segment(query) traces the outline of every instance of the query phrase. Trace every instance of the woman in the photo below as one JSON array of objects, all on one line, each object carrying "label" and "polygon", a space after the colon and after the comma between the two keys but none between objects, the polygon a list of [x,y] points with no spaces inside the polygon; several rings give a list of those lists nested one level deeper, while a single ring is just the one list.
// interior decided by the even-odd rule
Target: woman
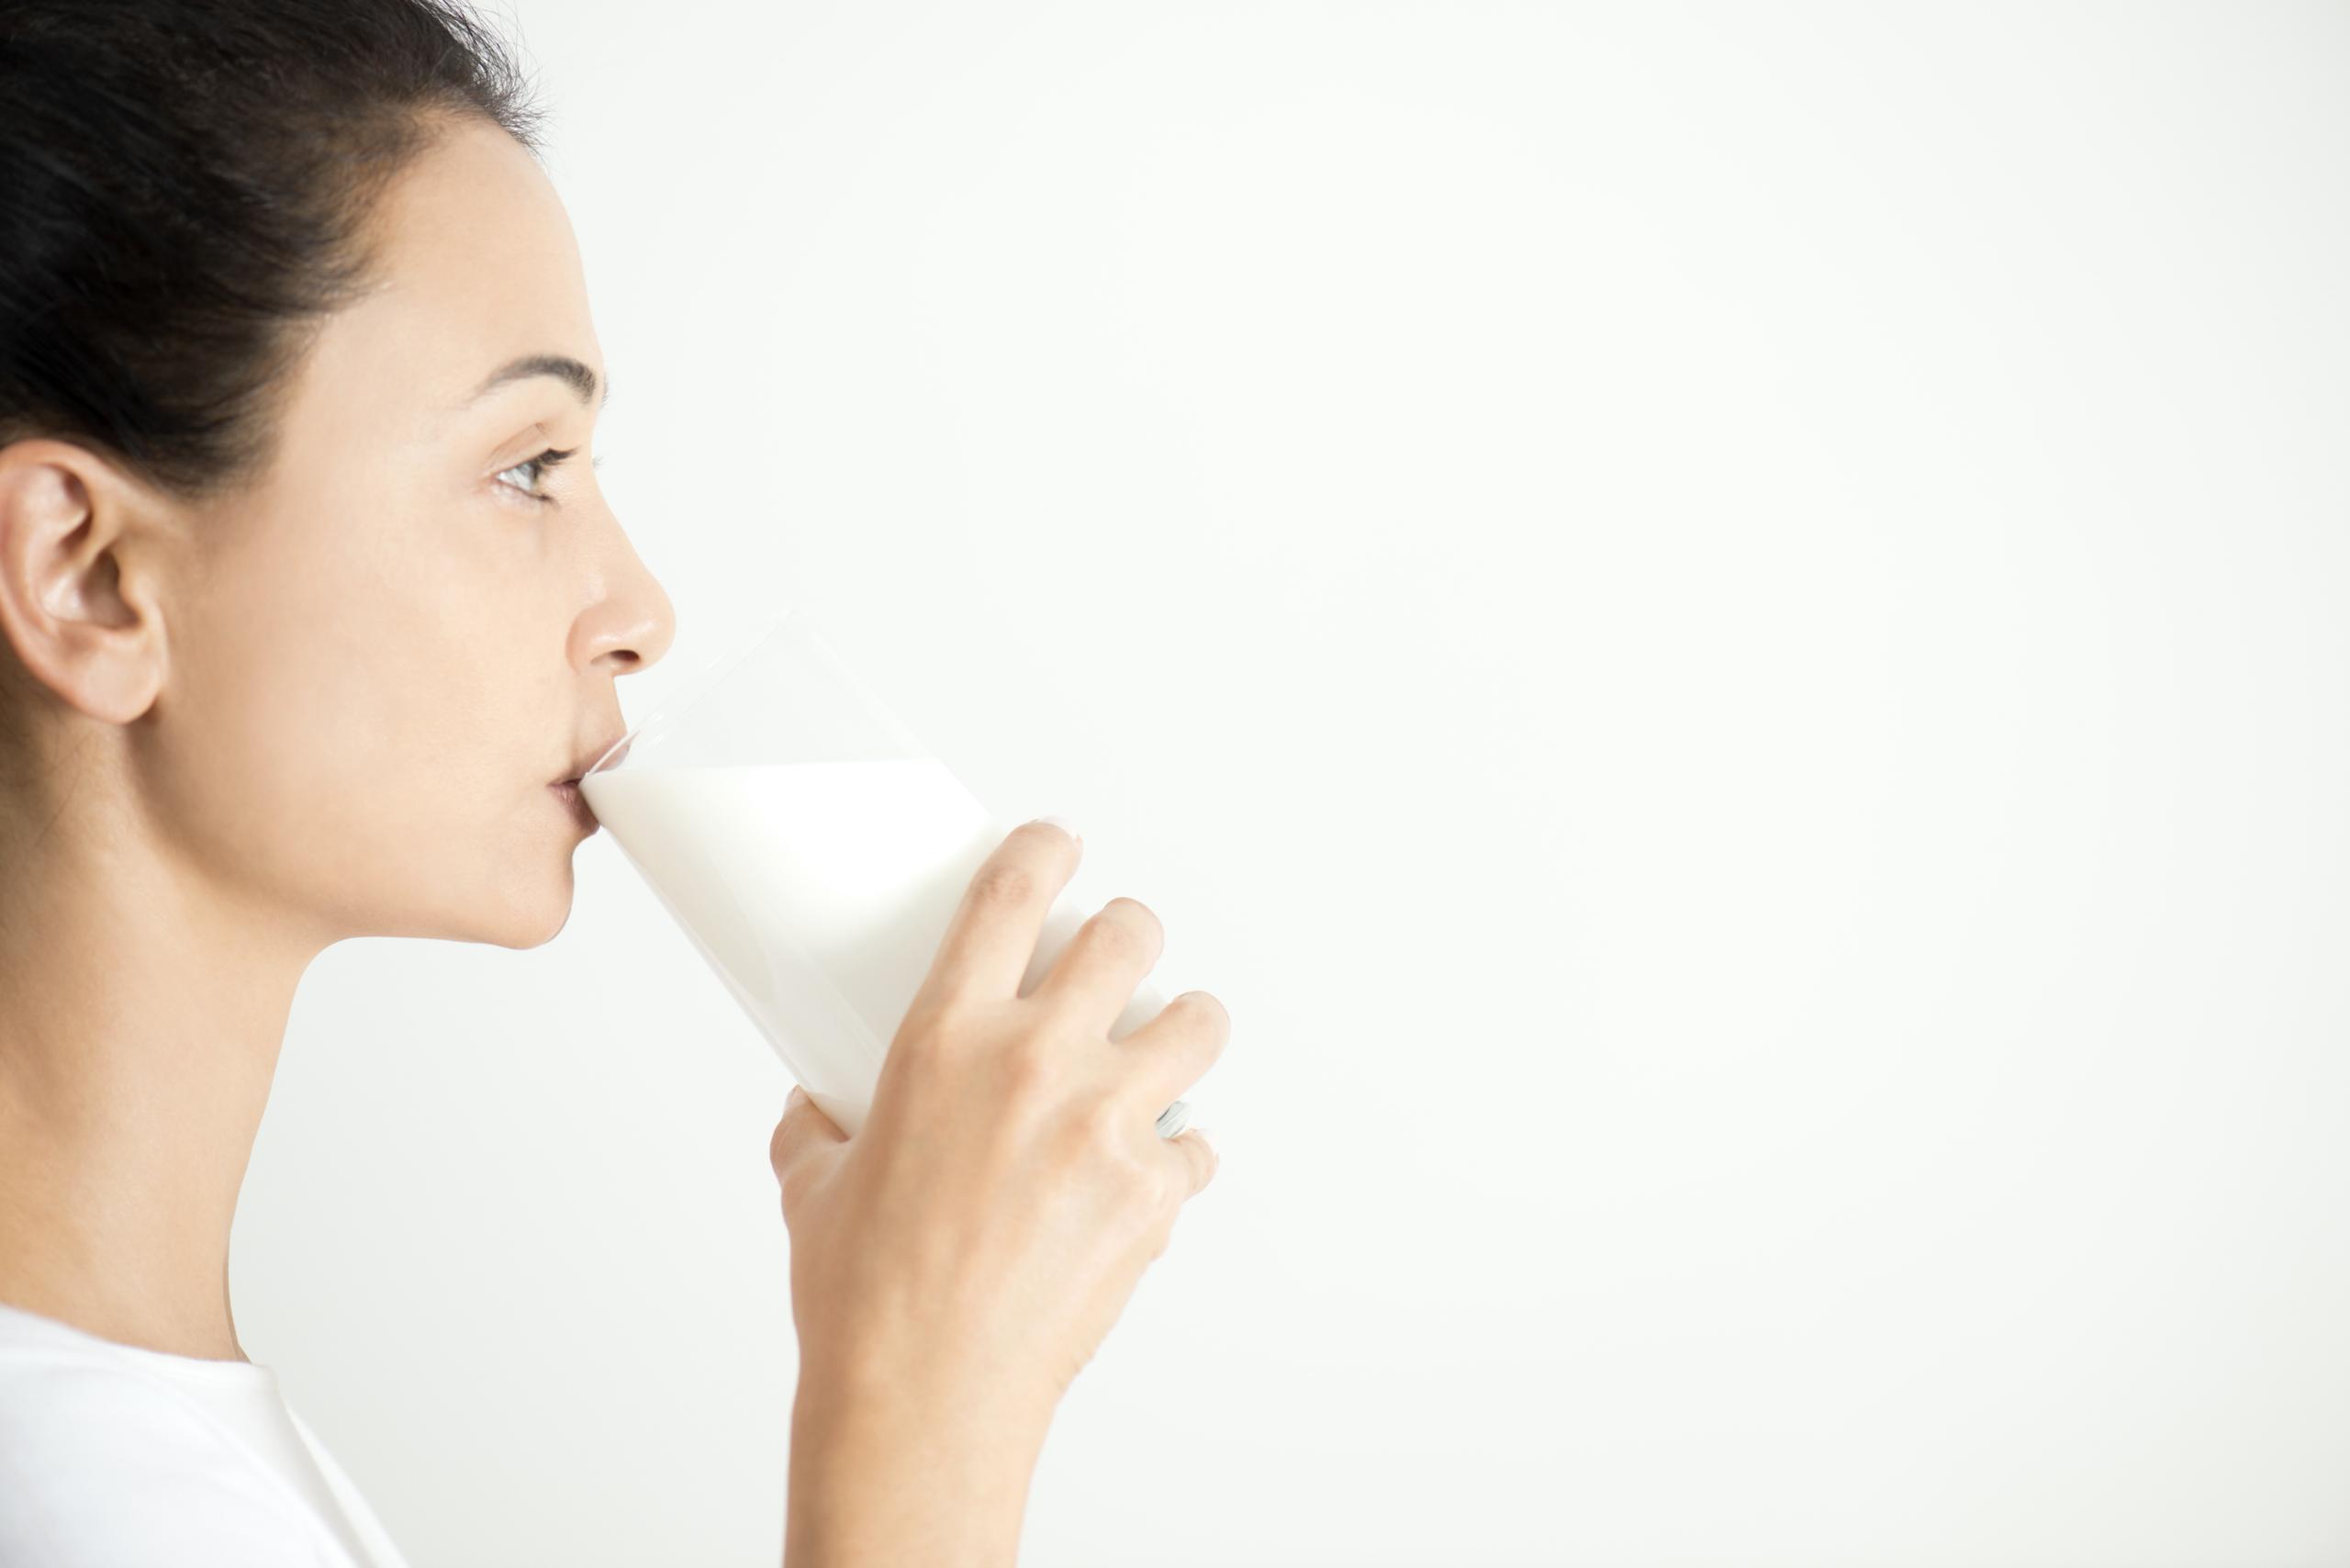
[{"label": "woman", "polygon": [[[536,161],[536,117],[491,36],[439,0],[11,0],[0,12],[0,1561],[14,1567],[399,1562],[364,1500],[238,1343],[227,1288],[229,1231],[297,984],[317,952],[348,935],[415,934],[530,947],[563,927],[583,824],[563,789],[621,729],[613,680],[663,655],[673,613],[599,493],[589,453],[607,383],[567,217]],[[1211,1066],[1229,1032],[1221,1004],[1195,991],[1117,1044],[1105,1032],[1160,950],[1158,921],[1130,899],[1102,908],[1032,994],[1016,993],[1047,906],[1077,865],[1079,842],[1049,821],[1015,829],[975,877],[891,1049],[866,1128],[852,1141],[796,1092],[774,1135],[801,1364],[789,1457],[789,1563],[1013,1562],[1032,1469],[1055,1406],[1215,1165],[1203,1137],[1158,1138],[1154,1116]]]}]

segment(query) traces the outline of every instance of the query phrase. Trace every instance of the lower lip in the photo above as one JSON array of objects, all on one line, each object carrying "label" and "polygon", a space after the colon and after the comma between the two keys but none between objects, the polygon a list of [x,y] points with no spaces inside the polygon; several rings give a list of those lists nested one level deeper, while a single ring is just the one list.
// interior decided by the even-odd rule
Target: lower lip
[{"label": "lower lip", "polygon": [[600,825],[576,782],[553,783],[548,787],[572,816],[576,823],[592,834]]}]

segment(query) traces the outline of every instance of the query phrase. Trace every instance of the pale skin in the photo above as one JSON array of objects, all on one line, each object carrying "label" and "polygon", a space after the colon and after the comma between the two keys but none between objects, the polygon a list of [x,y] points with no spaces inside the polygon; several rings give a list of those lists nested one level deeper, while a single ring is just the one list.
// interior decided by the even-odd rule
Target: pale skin
[{"label": "pale skin", "polygon": [[1146,1267],[1165,1250],[1181,1205],[1214,1179],[1217,1156],[1195,1131],[1164,1141],[1153,1127],[1158,1110],[1208,1070],[1228,1040],[1229,1016],[1209,992],[1184,992],[1143,1027],[1113,1044],[1105,1033],[1163,948],[1160,923],[1137,901],[1115,898],[1084,924],[1046,975],[1024,996],[1017,991],[1049,906],[1076,868],[1081,846],[1056,825],[1030,823],[1013,831],[976,874],[888,1055],[865,1127],[850,1140],[805,1097],[794,1096],[771,1150],[792,1239],[792,1294],[803,1356],[790,1464],[787,1568],[890,1562],[990,1565],[1013,1562],[1028,1483],[1056,1403],[1122,1311]]},{"label": "pale skin", "polygon": [[[122,1343],[190,1357],[242,1361],[227,1288],[229,1230],[299,980],[319,951],[350,935],[421,935],[525,948],[551,940],[568,919],[579,825],[553,790],[622,732],[614,681],[661,658],[674,636],[673,609],[596,486],[593,433],[607,380],[568,215],[537,162],[494,125],[460,118],[399,176],[373,216],[377,290],[325,318],[291,370],[268,469],[237,493],[194,503],[156,490],[97,449],[39,436],[0,449],[0,711],[11,716],[0,767],[0,1300]],[[1010,834],[976,878],[893,1047],[867,1126],[853,1141],[804,1101],[789,1106],[770,1148],[791,1238],[793,1312],[800,1340],[785,1556],[791,1568],[886,1562],[1008,1563],[1051,1412],[1215,1165],[1203,1138],[1158,1139],[1151,1123],[1222,1051],[1229,1022],[1213,996],[1191,992],[1120,1043],[1105,1032],[1160,950],[1158,922],[1130,898],[1105,905],[1030,995],[1016,991],[1047,906],[1081,851],[1059,828],[1032,823]],[[576,361],[576,375],[525,374],[476,396],[494,371],[543,354]]]}]

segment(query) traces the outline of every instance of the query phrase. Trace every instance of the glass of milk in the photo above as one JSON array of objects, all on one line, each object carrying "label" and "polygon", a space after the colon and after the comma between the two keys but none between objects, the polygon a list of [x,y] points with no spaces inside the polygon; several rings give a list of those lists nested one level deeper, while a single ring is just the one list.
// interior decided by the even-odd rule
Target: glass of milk
[{"label": "glass of milk", "polygon": [[[852,1137],[863,1125],[884,1058],[975,871],[1014,826],[988,811],[860,682],[800,607],[784,608],[745,644],[691,678],[585,772],[579,786],[590,808],[821,1109]],[[1019,992],[1033,990],[1091,913],[1073,879],[1050,909]],[[1117,1040],[1156,1016],[1167,1001],[1146,979],[1108,1031]],[[1157,1118],[1162,1137],[1181,1132],[1189,1103],[1177,1100]]]}]

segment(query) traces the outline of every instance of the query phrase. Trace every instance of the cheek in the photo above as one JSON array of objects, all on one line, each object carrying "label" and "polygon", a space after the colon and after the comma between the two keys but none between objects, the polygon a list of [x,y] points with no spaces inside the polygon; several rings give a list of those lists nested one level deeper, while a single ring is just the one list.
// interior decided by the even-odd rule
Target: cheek
[{"label": "cheek", "polygon": [[482,760],[445,694],[465,673],[436,640],[443,621],[388,594],[381,584],[337,580],[330,563],[307,562],[301,568],[221,575],[240,591],[213,598],[196,622],[174,625],[173,670],[159,709],[150,780],[163,829],[217,874],[271,900],[333,909],[355,920],[361,909],[410,901],[481,850],[478,829],[471,831],[463,785]]},{"label": "cheek", "polygon": [[262,521],[215,561],[202,589],[173,601],[173,668],[142,756],[159,829],[220,880],[262,902],[315,912],[345,931],[535,942],[568,908],[570,829],[543,785],[570,739],[570,700],[560,683],[561,617],[535,621],[546,591],[544,565],[528,551],[533,537],[455,526],[431,508],[382,501],[374,513],[280,502],[274,515],[305,521],[274,529]]},{"label": "cheek", "polygon": [[416,844],[445,841],[451,825],[435,808],[433,757],[439,748],[412,688],[379,657],[355,663],[350,649],[271,654],[256,645],[250,658],[215,660],[206,680],[186,682],[174,712],[165,768],[166,820],[191,836],[213,866],[280,899],[305,902],[385,888],[399,879]]}]

